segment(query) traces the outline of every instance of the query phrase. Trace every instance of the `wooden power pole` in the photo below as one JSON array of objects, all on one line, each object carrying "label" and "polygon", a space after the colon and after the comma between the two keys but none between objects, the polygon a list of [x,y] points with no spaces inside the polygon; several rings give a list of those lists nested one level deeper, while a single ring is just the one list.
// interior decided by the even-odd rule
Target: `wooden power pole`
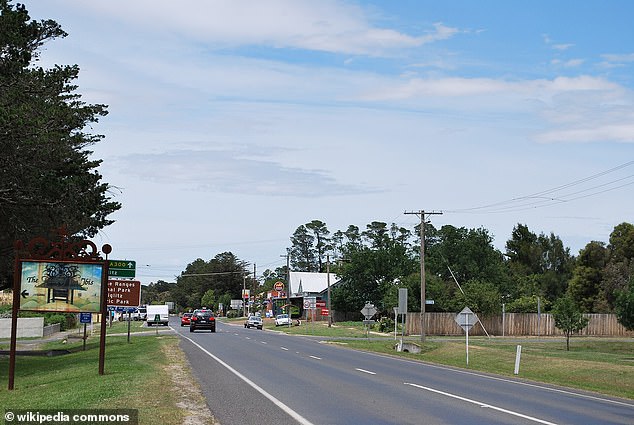
[{"label": "wooden power pole", "polygon": [[424,259],[425,247],[424,243],[425,239],[425,215],[440,215],[442,212],[433,211],[429,212],[422,210],[419,211],[405,212],[405,214],[413,214],[419,216],[421,220],[420,227],[420,263],[421,285],[421,297],[420,301],[421,305],[421,314],[420,318],[421,334],[421,342],[425,342],[426,338],[425,319],[425,310],[426,302],[425,287],[426,283],[425,274],[425,266]]}]

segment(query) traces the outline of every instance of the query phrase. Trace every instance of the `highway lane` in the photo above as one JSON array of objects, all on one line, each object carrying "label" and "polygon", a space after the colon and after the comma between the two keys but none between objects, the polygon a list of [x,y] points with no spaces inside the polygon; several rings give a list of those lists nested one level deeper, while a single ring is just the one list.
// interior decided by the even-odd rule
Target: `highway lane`
[{"label": "highway lane", "polygon": [[184,338],[181,345],[187,354],[197,377],[209,397],[208,404],[222,425],[257,423],[373,424],[634,424],[634,403],[565,389],[532,384],[521,381],[437,366],[339,348],[313,339],[219,323],[216,334],[204,332],[192,334],[174,322],[173,326]]}]

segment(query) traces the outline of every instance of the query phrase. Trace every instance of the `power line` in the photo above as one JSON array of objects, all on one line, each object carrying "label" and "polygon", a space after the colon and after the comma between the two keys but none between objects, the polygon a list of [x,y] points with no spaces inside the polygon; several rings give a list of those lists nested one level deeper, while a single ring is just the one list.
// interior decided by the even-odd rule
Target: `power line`
[{"label": "power line", "polygon": [[[515,212],[555,205],[601,194],[634,184],[634,181],[614,186],[617,183],[632,179],[634,175],[630,175],[609,181],[605,183],[573,192],[561,193],[563,191],[599,178],[633,165],[634,161],[630,161],[599,173],[558,186],[524,196],[484,205],[468,208],[448,210],[443,210],[444,212],[453,213],[496,213]],[[600,188],[605,188],[605,189],[586,194],[581,196],[573,197],[572,196],[591,191]]]}]

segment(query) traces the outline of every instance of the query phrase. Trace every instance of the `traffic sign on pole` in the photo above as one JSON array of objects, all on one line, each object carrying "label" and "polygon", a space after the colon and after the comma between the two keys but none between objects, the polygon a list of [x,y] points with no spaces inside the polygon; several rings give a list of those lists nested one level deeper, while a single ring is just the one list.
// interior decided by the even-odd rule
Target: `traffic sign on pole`
[{"label": "traffic sign on pole", "polygon": [[136,261],[130,260],[109,260],[108,273],[109,277],[130,278],[134,278],[136,269]]}]

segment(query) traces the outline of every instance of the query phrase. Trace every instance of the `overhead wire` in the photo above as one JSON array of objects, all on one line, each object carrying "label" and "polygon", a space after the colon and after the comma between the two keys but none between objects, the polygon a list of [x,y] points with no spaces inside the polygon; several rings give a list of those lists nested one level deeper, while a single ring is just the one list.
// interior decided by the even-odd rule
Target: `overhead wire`
[{"label": "overhead wire", "polygon": [[[574,192],[560,193],[566,189],[572,188],[615,172],[630,166],[634,165],[634,161],[630,161],[599,173],[558,186],[531,194],[502,201],[474,207],[458,209],[444,210],[442,212],[451,213],[502,213],[523,211],[532,209],[545,207],[568,202],[601,194],[634,184],[634,181],[614,186],[616,184],[634,178],[634,175],[630,175],[609,181],[601,184],[586,188]],[[600,188],[606,188],[602,190],[586,193]],[[582,196],[573,196],[584,193]]]}]

